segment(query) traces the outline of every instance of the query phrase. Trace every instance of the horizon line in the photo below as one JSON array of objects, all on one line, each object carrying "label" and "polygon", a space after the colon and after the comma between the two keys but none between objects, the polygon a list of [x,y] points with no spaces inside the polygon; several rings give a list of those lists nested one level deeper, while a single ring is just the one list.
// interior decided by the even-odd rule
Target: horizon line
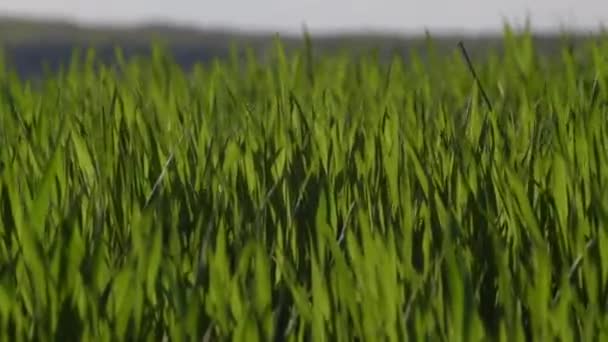
[{"label": "horizon line", "polygon": [[122,20],[84,20],[68,16],[21,13],[4,11],[0,13],[0,21],[12,21],[24,23],[47,25],[66,25],[82,30],[120,31],[125,30],[135,31],[144,29],[159,28],[190,31],[201,33],[210,32],[239,34],[254,36],[263,36],[276,35],[294,38],[307,34],[318,37],[349,36],[361,35],[366,36],[416,37],[428,35],[437,37],[468,36],[484,37],[489,36],[503,36],[507,28],[516,33],[528,32],[535,36],[558,35],[575,35],[600,34],[607,33],[605,23],[598,23],[595,28],[575,26],[570,28],[562,24],[549,28],[545,27],[535,28],[532,21],[527,21],[525,25],[514,25],[504,19],[502,24],[490,29],[486,28],[473,29],[467,28],[431,28],[423,26],[417,29],[399,29],[370,26],[365,27],[347,26],[325,29],[311,28],[305,23],[301,23],[299,30],[265,26],[260,25],[245,27],[227,24],[217,25],[219,24],[206,25],[185,20],[178,20],[155,18],[128,21]]}]

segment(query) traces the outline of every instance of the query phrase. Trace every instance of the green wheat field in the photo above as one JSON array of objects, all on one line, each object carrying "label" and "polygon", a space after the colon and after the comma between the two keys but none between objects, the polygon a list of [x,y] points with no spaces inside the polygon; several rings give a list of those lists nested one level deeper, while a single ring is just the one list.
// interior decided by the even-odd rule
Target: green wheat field
[{"label": "green wheat field", "polygon": [[608,39],[597,39],[579,48],[542,56],[535,51],[530,35],[504,32],[504,52],[467,62],[466,44],[454,47],[453,53],[381,63],[373,53],[355,58],[345,52],[313,58],[311,45],[288,55],[279,42],[265,61],[251,54],[183,71],[159,44],[148,58],[120,58],[115,66],[97,64],[92,49],[64,69],[35,82],[22,80],[3,62],[0,71],[0,339],[7,341],[509,341],[596,341],[608,338]]}]

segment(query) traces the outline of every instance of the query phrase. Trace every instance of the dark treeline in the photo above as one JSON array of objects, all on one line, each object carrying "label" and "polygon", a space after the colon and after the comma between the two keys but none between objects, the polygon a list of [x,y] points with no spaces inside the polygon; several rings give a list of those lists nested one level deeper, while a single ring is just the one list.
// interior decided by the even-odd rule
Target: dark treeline
[{"label": "dark treeline", "polygon": [[[82,51],[89,47],[94,47],[99,62],[110,64],[115,61],[115,48],[120,47],[127,58],[137,55],[144,56],[150,53],[151,43],[162,42],[168,49],[175,61],[187,70],[197,62],[206,63],[216,58],[223,59],[229,57],[232,46],[238,46],[241,53],[246,46],[252,48],[256,55],[263,57],[272,47],[277,36],[272,34],[249,34],[245,32],[233,32],[217,30],[201,30],[164,26],[147,26],[129,29],[123,28],[84,28],[62,22],[34,21],[0,18],[0,46],[5,57],[8,67],[17,71],[19,75],[26,78],[37,77],[43,74],[45,70],[56,71],[70,62],[75,49]],[[333,36],[312,37],[312,46],[316,54],[328,53],[346,49],[354,54],[375,50],[381,58],[386,59],[395,53],[406,58],[414,51],[424,57],[428,47],[428,36],[410,37],[385,34],[344,34]],[[431,36],[434,48],[441,54],[451,53],[457,49],[457,43],[462,40],[473,57],[483,56],[485,52],[492,50],[501,52],[503,48],[502,37],[496,34],[484,36]],[[542,53],[554,54],[565,44],[565,35],[535,35],[534,42],[537,50]],[[282,36],[280,40],[288,51],[304,46],[304,37]],[[572,46],[582,43],[589,38],[582,35],[573,36],[567,39]]]}]

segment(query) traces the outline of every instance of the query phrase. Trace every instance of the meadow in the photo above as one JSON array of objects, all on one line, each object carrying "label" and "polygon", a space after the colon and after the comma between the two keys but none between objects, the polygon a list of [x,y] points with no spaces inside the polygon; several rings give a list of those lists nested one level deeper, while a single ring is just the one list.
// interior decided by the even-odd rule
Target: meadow
[{"label": "meadow", "polygon": [[35,84],[19,78],[5,63],[0,70],[0,339],[10,341],[111,341],[134,340],[169,341],[495,341],[603,340],[608,337],[608,39],[597,39],[576,50],[565,45],[560,54],[539,56],[529,35],[504,31],[504,54],[490,54],[483,60],[467,61],[466,48],[455,46],[452,54],[433,54],[429,43],[429,57],[380,63],[372,53],[354,58],[346,52],[316,58],[311,45],[288,55],[278,42],[268,60],[262,61],[252,54],[198,66],[189,74],[180,69],[159,44],[150,57],[124,59],[117,50],[117,66],[97,64],[93,49]]}]

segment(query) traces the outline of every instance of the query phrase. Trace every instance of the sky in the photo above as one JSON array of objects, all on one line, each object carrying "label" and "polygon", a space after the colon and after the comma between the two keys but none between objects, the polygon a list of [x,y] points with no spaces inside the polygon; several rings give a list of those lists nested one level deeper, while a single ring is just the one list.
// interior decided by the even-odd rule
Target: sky
[{"label": "sky", "polygon": [[290,33],[300,33],[304,23],[310,32],[358,31],[370,29],[403,33],[418,32],[428,29],[432,32],[459,30],[473,32],[500,31],[505,21],[517,27],[529,16],[533,30],[543,31],[563,28],[589,30],[595,30],[608,23],[608,0],[435,0],[277,0],[101,0],[0,0],[0,15],[41,17],[67,19],[83,24],[96,24],[134,25],[151,21],[203,27],[219,27],[255,31],[274,31]]}]

